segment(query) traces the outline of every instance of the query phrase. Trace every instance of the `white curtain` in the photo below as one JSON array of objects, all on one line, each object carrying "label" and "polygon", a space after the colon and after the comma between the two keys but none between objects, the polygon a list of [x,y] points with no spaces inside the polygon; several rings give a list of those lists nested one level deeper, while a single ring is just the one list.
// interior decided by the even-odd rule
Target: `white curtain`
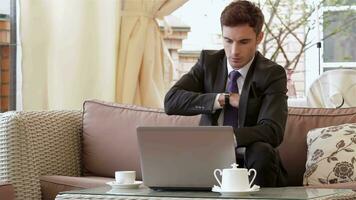
[{"label": "white curtain", "polygon": [[169,14],[184,4],[188,0],[123,0],[122,11],[120,40],[117,72],[116,95],[117,102],[128,104],[133,104],[151,107],[163,107],[163,100],[168,84],[171,80],[166,80],[165,77],[173,77],[163,73],[173,71],[166,68],[171,66],[164,65],[164,57],[167,52],[164,46],[162,38],[156,19],[161,18]]},{"label": "white curtain", "polygon": [[23,110],[71,109],[80,109],[84,100],[93,98],[111,101],[115,101],[116,68],[117,64],[117,49],[120,29],[120,0],[20,0],[20,33],[22,48],[22,70],[23,74],[22,89]]},{"label": "white curtain", "polygon": [[22,101],[24,110],[71,109],[80,109],[84,100],[93,98],[103,100],[129,104],[134,104],[152,107],[162,107],[164,95],[172,76],[165,72],[171,72],[170,65],[164,65],[165,52],[167,54],[156,19],[161,18],[169,14],[188,0],[29,0],[20,0],[20,27],[22,50]]}]

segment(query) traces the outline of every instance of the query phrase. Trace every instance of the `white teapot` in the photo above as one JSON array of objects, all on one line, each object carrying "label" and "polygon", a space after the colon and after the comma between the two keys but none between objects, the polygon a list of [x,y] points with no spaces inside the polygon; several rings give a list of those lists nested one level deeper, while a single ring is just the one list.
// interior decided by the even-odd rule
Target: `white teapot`
[{"label": "white teapot", "polygon": [[[214,172],[214,176],[217,181],[219,184],[222,191],[246,191],[250,190],[253,182],[256,177],[257,173],[255,169],[251,169],[247,170],[246,168],[236,168],[239,166],[236,163],[232,164],[232,168],[227,168],[222,170],[220,169],[215,169]],[[251,174],[251,172],[255,172],[252,179],[250,183],[249,181],[249,177]],[[218,177],[217,178],[217,173],[218,171],[221,177],[222,175],[222,180],[221,183]]]}]

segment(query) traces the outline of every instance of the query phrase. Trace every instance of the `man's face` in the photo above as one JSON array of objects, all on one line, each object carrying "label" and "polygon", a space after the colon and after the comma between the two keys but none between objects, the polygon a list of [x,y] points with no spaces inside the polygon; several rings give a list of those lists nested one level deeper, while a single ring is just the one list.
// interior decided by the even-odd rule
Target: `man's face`
[{"label": "man's face", "polygon": [[241,68],[249,62],[253,57],[256,51],[257,46],[261,41],[263,37],[263,32],[256,36],[254,29],[247,24],[243,25],[240,25],[232,27],[227,26],[223,26],[222,28],[223,42],[225,53],[227,57],[229,63],[233,68],[237,69]]}]

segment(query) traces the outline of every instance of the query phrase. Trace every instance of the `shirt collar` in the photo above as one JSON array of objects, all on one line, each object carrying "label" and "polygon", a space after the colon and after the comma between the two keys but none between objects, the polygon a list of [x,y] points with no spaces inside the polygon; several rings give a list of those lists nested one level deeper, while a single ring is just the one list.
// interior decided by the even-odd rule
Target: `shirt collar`
[{"label": "shirt collar", "polygon": [[[253,58],[245,65],[241,68],[237,70],[241,75],[244,79],[245,78],[253,61],[255,57],[254,55]],[[231,71],[235,70],[229,63],[227,59],[227,63],[228,73],[229,75]]]}]

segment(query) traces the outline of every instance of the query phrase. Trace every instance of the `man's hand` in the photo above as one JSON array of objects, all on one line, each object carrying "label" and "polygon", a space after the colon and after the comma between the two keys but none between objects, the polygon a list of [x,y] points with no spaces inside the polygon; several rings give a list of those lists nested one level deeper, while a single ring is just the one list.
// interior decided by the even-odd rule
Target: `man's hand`
[{"label": "man's hand", "polygon": [[225,105],[225,97],[223,93],[221,93],[220,95],[219,93],[218,101],[221,107],[224,107]]},{"label": "man's hand", "polygon": [[238,93],[231,93],[230,96],[229,101],[230,105],[236,108],[238,108],[239,104],[240,97]]}]

